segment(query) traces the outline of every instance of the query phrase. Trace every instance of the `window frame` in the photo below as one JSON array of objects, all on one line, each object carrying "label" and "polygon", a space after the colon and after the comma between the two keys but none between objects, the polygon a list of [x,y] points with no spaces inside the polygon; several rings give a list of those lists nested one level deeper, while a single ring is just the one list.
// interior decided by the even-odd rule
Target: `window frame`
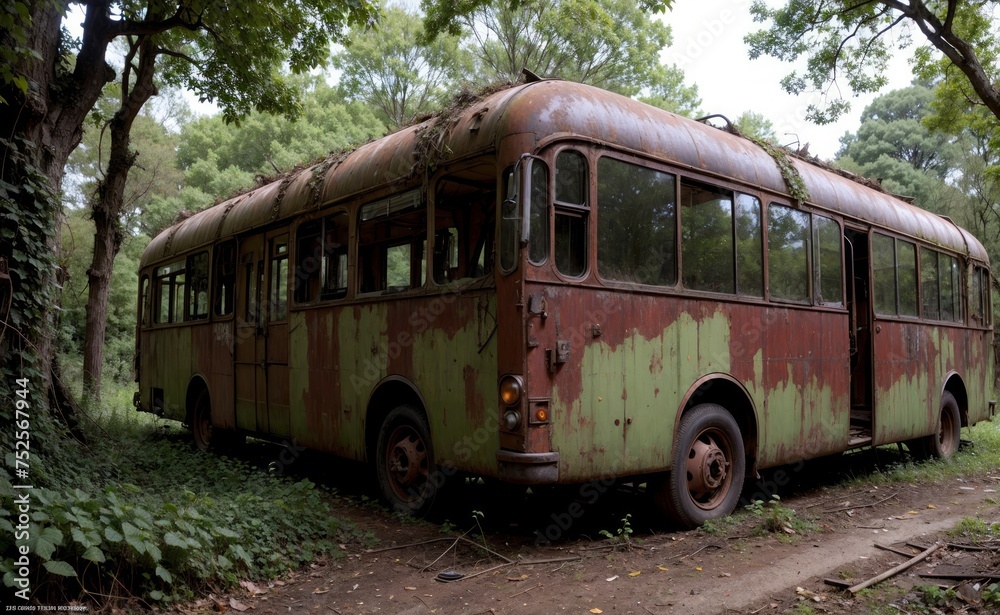
[{"label": "window frame", "polygon": [[[611,287],[637,287],[653,289],[660,291],[676,290],[680,283],[679,242],[680,238],[680,224],[678,214],[679,173],[677,169],[642,158],[624,155],[617,151],[600,151],[596,158],[596,162],[592,166],[596,173],[595,182],[597,186],[595,200],[597,212],[594,216],[593,226],[595,263],[593,268],[596,273],[596,277],[601,283]],[[599,168],[601,161],[604,157],[619,163],[635,166],[671,177],[674,189],[673,218],[673,272],[673,283],[668,285],[651,284],[640,282],[632,282],[606,277],[601,273],[600,256],[601,245],[600,228],[601,220],[599,195],[600,191],[600,181]]]},{"label": "window frame", "polygon": [[[547,206],[549,221],[549,239],[548,254],[551,259],[556,276],[568,281],[579,281],[587,278],[592,269],[591,256],[594,245],[594,223],[592,219],[594,196],[594,166],[591,157],[592,149],[585,144],[569,143],[551,151],[551,163],[549,173]],[[581,272],[577,274],[566,273],[559,267],[558,224],[560,215],[577,218],[583,221],[585,227],[581,233],[583,242],[583,267]],[[583,204],[575,204],[556,200],[557,185],[556,176],[558,169],[559,156],[570,152],[579,155],[584,164]],[[528,262],[534,265],[542,264],[533,262],[529,258]]]}]

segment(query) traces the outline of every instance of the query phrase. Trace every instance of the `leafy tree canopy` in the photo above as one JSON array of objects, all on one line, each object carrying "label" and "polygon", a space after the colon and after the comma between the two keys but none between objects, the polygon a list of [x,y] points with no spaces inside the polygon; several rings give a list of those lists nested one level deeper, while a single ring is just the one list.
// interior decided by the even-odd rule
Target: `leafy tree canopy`
[{"label": "leafy tree canopy", "polygon": [[932,3],[921,0],[835,0],[831,2],[816,0],[788,0],[784,6],[772,9],[762,0],[756,0],[750,8],[756,22],[769,22],[768,28],[749,34],[746,38],[752,59],[766,54],[789,62],[806,57],[806,69],[788,74],[781,83],[788,93],[800,94],[808,90],[822,91],[827,99],[823,105],[809,105],[808,118],[821,124],[832,122],[850,108],[840,88],[844,87],[857,94],[877,91],[887,83],[887,63],[894,49],[910,46],[916,33],[928,43],[917,50],[918,61],[927,66],[943,56],[953,77],[965,81],[972,95],[1000,118],[1000,92],[998,88],[996,56],[997,42],[995,27],[991,25],[996,3],[953,0]]},{"label": "leafy tree canopy", "polygon": [[[425,15],[424,24],[426,35],[431,39],[445,32],[454,35],[460,35],[462,26],[461,19],[491,4],[501,7],[505,6],[510,10],[516,10],[531,0],[421,0],[421,5]],[[639,6],[649,13],[662,13],[671,8],[674,0],[640,0]]]},{"label": "leafy tree canopy", "polygon": [[459,46],[460,36],[449,34],[438,36],[432,41],[424,41],[422,24],[419,17],[401,8],[387,8],[375,31],[364,34],[359,27],[346,48],[334,56],[334,65],[342,71],[340,85],[346,96],[354,100],[362,100],[380,113],[381,119],[393,130],[417,115],[440,107],[450,98],[460,80],[467,79],[471,71],[471,59],[466,51]]},{"label": "leafy tree canopy", "polygon": [[883,187],[895,193],[914,197],[916,204],[933,211],[942,212],[945,187],[944,180],[955,167],[956,153],[952,137],[940,132],[933,132],[924,125],[923,121],[930,113],[934,94],[930,88],[920,84],[890,92],[876,98],[862,113],[862,123],[856,133],[849,133],[841,139],[842,146],[837,161],[840,166],[868,177],[882,180]]},{"label": "leafy tree canopy", "polygon": [[660,52],[673,41],[670,28],[649,15],[649,3],[633,0],[522,0],[513,4],[500,0],[478,5],[461,20],[467,32],[468,45],[477,60],[477,80],[484,83],[517,81],[524,67],[543,77],[557,77],[594,85],[629,96],[637,96],[645,102],[680,113],[692,114],[700,103],[696,86],[684,84],[684,73],[675,66],[664,66],[660,60]]}]

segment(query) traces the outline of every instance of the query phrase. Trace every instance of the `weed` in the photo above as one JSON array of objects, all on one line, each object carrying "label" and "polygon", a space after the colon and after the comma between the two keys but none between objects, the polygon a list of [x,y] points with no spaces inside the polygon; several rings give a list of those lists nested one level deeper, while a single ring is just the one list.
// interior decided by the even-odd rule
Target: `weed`
[{"label": "weed", "polygon": [[1000,607],[1000,583],[992,583],[982,589],[981,596],[984,606],[989,606]]},{"label": "weed", "polygon": [[780,535],[784,534],[791,535],[814,531],[817,527],[809,520],[798,516],[795,510],[782,505],[778,495],[772,495],[770,501],[765,504],[763,500],[754,500],[744,508],[760,521],[752,534],[774,533]]},{"label": "weed", "polygon": [[621,520],[621,524],[614,533],[607,530],[602,530],[598,533],[605,538],[620,544],[626,549],[630,550],[632,546],[631,537],[633,533],[630,523],[631,514],[627,514]]},{"label": "weed", "polygon": [[952,601],[957,597],[957,592],[953,589],[946,589],[932,585],[915,587],[915,589],[923,594],[923,600],[927,605],[941,607],[949,606]]}]

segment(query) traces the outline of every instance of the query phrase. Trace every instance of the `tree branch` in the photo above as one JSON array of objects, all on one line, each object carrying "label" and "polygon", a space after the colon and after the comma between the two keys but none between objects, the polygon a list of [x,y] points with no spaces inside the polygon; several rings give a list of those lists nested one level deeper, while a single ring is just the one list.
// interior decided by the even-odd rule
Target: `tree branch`
[{"label": "tree branch", "polygon": [[200,69],[202,68],[201,64],[198,61],[183,53],[160,47],[156,47],[154,51],[158,55],[164,55],[177,58],[186,61]]}]

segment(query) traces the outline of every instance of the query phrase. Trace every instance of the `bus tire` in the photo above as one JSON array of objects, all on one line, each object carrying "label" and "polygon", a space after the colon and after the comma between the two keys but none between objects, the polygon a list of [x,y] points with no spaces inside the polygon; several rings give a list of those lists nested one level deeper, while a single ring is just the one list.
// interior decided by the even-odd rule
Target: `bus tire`
[{"label": "bus tire", "polygon": [[733,416],[724,408],[716,404],[700,404],[682,416],[676,437],[672,469],[665,482],[654,496],[657,504],[672,520],[687,528],[697,527],[710,520],[725,517],[735,509],[743,486],[746,462],[743,442],[739,428]]},{"label": "bus tire", "polygon": [[926,458],[949,459],[953,457],[958,450],[960,442],[961,417],[956,399],[950,392],[946,391],[942,394],[941,407],[936,425],[936,432],[920,440],[917,447],[919,456]]},{"label": "bus tire", "polygon": [[409,405],[401,405],[391,411],[382,424],[378,436],[375,454],[375,462],[378,481],[384,498],[394,510],[416,516],[423,516],[429,511],[443,482],[444,475],[436,469],[427,421],[420,411]]},{"label": "bus tire", "polygon": [[202,389],[195,400],[192,412],[191,424],[194,447],[200,451],[207,451],[211,449],[219,451],[234,451],[242,447],[245,443],[245,435],[232,430],[219,429],[213,426],[212,421],[210,395],[207,389]]},{"label": "bus tire", "polygon": [[192,418],[191,422],[192,428],[193,443],[196,449],[200,451],[207,451],[212,446],[213,436],[213,429],[211,417],[211,405],[209,393],[207,389],[202,389],[196,397],[192,411]]}]

